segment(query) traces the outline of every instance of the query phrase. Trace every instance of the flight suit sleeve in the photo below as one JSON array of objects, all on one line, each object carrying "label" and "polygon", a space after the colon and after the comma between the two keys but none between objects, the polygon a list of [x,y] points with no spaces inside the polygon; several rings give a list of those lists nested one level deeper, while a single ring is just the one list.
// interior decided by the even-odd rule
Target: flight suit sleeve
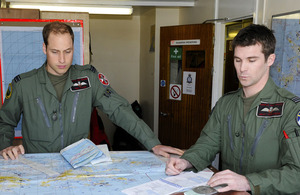
[{"label": "flight suit sleeve", "polygon": [[[285,109],[285,116],[286,116],[283,120],[283,124],[280,128],[281,128],[280,139],[281,137],[280,152],[280,159],[278,159],[281,163],[281,167],[277,169],[270,169],[260,172],[256,173],[246,174],[248,180],[251,188],[252,194],[274,194],[279,192],[283,194],[285,193],[289,194],[293,193],[300,192],[299,179],[300,181],[300,138],[296,132],[300,132],[300,125],[297,119],[300,115],[300,102],[297,106],[293,105],[293,108]],[[288,134],[288,138],[284,137],[283,130]]]},{"label": "flight suit sleeve", "polygon": [[7,90],[6,95],[3,106],[0,110],[0,150],[2,150],[12,145],[15,134],[14,129],[17,125],[20,119],[22,108],[21,102],[18,93],[19,93],[18,88],[19,83],[16,83],[13,79],[13,81],[9,86]]},{"label": "flight suit sleeve", "polygon": [[214,159],[216,155],[220,150],[220,141],[221,137],[220,130],[220,122],[218,113],[219,107],[218,103],[213,110],[211,115],[208,121],[202,131],[200,136],[194,145],[189,148],[182,156],[181,158],[182,158],[189,161],[197,171],[201,171],[209,165],[211,164],[211,163]]},{"label": "flight suit sleeve", "polygon": [[[99,81],[100,76],[98,72],[98,76],[93,78],[93,85],[97,88],[92,90],[96,93],[92,96],[97,97],[93,101],[94,106],[98,107],[101,110],[108,115],[109,119],[115,124],[119,126],[125,130],[139,141],[150,151],[156,145],[160,144],[160,142],[148,125],[136,115],[133,111],[131,106],[128,101],[119,95],[111,88],[107,79],[102,77]],[[102,82],[100,81],[102,78]]]}]

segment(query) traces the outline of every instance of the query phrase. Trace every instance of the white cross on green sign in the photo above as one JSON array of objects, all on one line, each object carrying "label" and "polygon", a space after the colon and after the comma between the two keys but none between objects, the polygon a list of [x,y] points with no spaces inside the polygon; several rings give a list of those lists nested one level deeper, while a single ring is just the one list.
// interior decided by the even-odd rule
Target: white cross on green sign
[{"label": "white cross on green sign", "polygon": [[182,60],[182,47],[170,47],[170,59],[173,60]]}]

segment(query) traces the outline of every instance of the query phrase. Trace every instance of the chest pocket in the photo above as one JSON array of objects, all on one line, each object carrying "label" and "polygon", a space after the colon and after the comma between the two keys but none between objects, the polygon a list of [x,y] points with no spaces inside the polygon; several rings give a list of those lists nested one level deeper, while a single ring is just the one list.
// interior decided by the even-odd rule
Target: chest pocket
[{"label": "chest pocket", "polygon": [[39,97],[36,99],[39,109],[40,107],[40,109],[42,113],[42,115],[44,119],[46,125],[49,129],[51,127],[50,122],[50,121],[47,114],[46,109],[41,99]]},{"label": "chest pocket", "polygon": [[264,119],[260,127],[259,126],[259,130],[255,137],[254,141],[251,148],[251,156],[255,155],[254,154],[260,139],[263,133],[266,129],[268,125],[269,121],[270,120]]}]

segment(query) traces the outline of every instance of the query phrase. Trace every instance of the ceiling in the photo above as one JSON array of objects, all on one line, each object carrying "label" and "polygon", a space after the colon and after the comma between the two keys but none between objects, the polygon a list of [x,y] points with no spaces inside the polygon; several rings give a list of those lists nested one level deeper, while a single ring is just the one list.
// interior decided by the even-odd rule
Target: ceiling
[{"label": "ceiling", "polygon": [[166,7],[191,7],[195,5],[195,1],[193,0],[52,0],[49,2],[49,0],[6,0],[6,2],[33,3],[50,3],[55,4],[55,3],[62,4],[78,4],[93,5],[114,6],[145,6]]}]

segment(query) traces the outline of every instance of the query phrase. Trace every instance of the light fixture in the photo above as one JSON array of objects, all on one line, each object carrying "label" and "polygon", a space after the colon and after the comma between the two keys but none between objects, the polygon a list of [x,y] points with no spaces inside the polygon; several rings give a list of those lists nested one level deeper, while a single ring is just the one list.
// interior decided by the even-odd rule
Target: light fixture
[{"label": "light fixture", "polygon": [[131,15],[133,10],[134,9],[130,6],[108,6],[90,5],[86,5],[66,4],[56,4],[44,3],[40,4],[34,3],[26,3],[10,2],[9,8],[33,9],[38,9],[41,11],[51,11],[72,12],[87,12],[91,14],[106,14],[125,15]]}]

